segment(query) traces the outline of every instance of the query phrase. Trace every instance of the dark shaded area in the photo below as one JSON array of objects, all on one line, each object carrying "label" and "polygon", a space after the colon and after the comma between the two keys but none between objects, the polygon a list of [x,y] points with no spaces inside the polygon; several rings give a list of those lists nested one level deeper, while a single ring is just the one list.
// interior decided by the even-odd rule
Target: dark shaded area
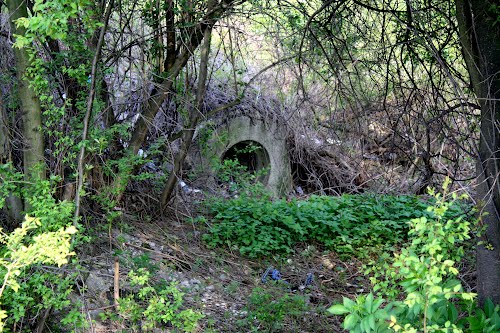
[{"label": "dark shaded area", "polygon": [[254,173],[270,166],[270,159],[268,153],[264,147],[257,142],[248,140],[249,141],[243,141],[236,144],[229,148],[222,156],[222,161],[227,160],[237,160],[239,164],[245,167],[248,172]]}]

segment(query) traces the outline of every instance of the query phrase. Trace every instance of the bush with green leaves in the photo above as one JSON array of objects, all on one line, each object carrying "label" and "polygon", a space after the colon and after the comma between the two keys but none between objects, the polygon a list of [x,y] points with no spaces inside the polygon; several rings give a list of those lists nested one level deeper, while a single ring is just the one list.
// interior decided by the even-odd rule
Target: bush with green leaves
[{"label": "bush with green leaves", "polygon": [[443,194],[430,191],[435,201],[427,210],[430,215],[412,219],[409,232],[410,242],[392,256],[383,256],[366,271],[371,277],[374,294],[362,295],[353,301],[344,297],[343,304],[337,304],[328,309],[332,314],[345,315],[344,328],[354,333],[389,332],[415,333],[420,332],[500,332],[500,309],[490,302],[486,303],[484,310],[480,309],[474,301],[475,294],[464,291],[462,284],[457,278],[458,272],[456,265],[465,254],[465,250],[469,245],[473,225],[461,216],[451,218],[446,215],[458,199],[455,194],[447,195],[449,180],[443,184]]},{"label": "bush with green leaves", "polygon": [[[246,195],[257,196],[269,196],[269,194],[261,182],[269,172],[269,168],[264,168],[250,172],[247,167],[243,165],[236,159],[225,159],[221,162],[218,158],[214,158],[211,163],[212,170],[214,170],[217,179],[223,184],[228,184],[229,190],[234,193],[245,193]],[[252,152],[259,148],[250,145],[250,146],[239,152]]]},{"label": "bush with green leaves", "polygon": [[128,277],[129,282],[134,291],[128,295],[120,299],[117,312],[108,311],[101,314],[102,319],[107,320],[112,320],[121,323],[124,328],[121,332],[126,332],[139,330],[142,332],[152,332],[155,328],[166,327],[172,327],[183,332],[192,332],[196,331],[199,320],[204,316],[200,313],[191,309],[183,309],[184,305],[183,294],[177,287],[176,282],[166,283],[152,284],[149,271],[145,268],[141,268],[136,271],[133,270],[129,272]]},{"label": "bush with green leaves", "polygon": [[[70,243],[72,236],[78,230],[73,226],[62,228],[53,232],[44,232],[31,236],[42,225],[39,219],[26,216],[21,226],[8,234],[3,233],[0,228],[0,242],[2,246],[0,250],[0,278],[2,282],[0,289],[0,304],[2,308],[0,312],[0,332],[4,331],[4,326],[10,327],[14,322],[23,321],[29,312],[33,313],[37,311],[53,307],[59,310],[65,305],[69,305],[64,296],[61,304],[61,298],[53,290],[47,287],[47,281],[53,282],[54,277],[57,282],[65,281],[49,273],[34,272],[29,270],[31,266],[39,264],[49,265],[53,264],[60,266],[68,263],[68,257],[75,254],[71,249]],[[67,284],[59,287],[66,287],[62,295],[66,296],[71,289]],[[36,296],[42,297],[42,303]]]},{"label": "bush with green leaves", "polygon": [[305,311],[308,309],[304,295],[291,295],[281,286],[276,287],[272,286],[269,288],[254,288],[250,296],[245,311],[248,313],[244,319],[239,320],[238,325],[246,331],[253,332],[275,332],[281,330],[286,320],[290,326],[295,322],[300,321]]},{"label": "bush with green leaves", "polygon": [[73,224],[73,219],[74,204],[72,202],[56,200],[54,195],[57,185],[60,181],[60,177],[52,176],[47,179],[42,179],[38,178],[38,172],[33,172],[34,177],[31,179],[26,179],[24,175],[20,172],[16,171],[12,164],[2,164],[0,167],[0,208],[4,207],[6,198],[10,195],[14,195],[22,199],[28,206],[25,213],[40,220],[40,224],[36,229],[38,233],[49,231],[55,231]]},{"label": "bush with green leaves", "polygon": [[62,272],[58,266],[65,265],[70,255],[75,255],[72,250],[75,243],[82,240],[81,236],[75,238],[77,229],[73,224],[73,204],[69,202],[58,202],[54,197],[55,185],[58,180],[55,176],[47,180],[37,179],[25,179],[24,174],[17,172],[10,164],[0,165],[0,209],[4,206],[6,196],[15,195],[28,202],[27,215],[21,225],[9,233],[1,232],[0,237],[0,277],[4,283],[0,293],[2,308],[0,315],[5,320],[3,332],[11,331],[16,326],[15,332],[32,332],[40,315],[44,311],[57,311],[63,315],[61,323],[74,328],[84,326],[85,318],[76,310],[70,310],[71,303],[69,298],[74,282],[74,276]]},{"label": "bush with green leaves", "polygon": [[[270,196],[262,195],[257,196],[242,192],[240,197],[229,200],[212,200],[206,205],[213,218],[213,222],[204,238],[208,245],[214,247],[224,245],[238,248],[241,253],[252,257],[267,256],[273,253],[292,253],[296,244],[300,242],[316,242],[331,250],[336,251],[339,255],[363,257],[384,249],[390,249],[406,240],[409,226],[408,221],[414,218],[429,217],[431,212],[426,211],[427,203],[415,196],[365,195],[344,195],[340,197],[320,196],[312,196],[306,200],[271,200]],[[451,206],[446,214],[455,216],[463,214],[463,208],[457,203]]]}]

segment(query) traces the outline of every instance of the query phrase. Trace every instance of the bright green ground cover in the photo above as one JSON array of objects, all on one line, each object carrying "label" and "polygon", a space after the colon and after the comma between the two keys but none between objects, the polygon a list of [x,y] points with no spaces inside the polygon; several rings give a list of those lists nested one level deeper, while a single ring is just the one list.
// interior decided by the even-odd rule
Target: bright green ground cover
[{"label": "bright green ground cover", "polygon": [[[242,254],[252,257],[268,256],[274,253],[293,253],[297,243],[305,242],[318,244],[343,256],[365,256],[380,250],[388,250],[406,240],[410,220],[424,216],[431,217],[432,212],[425,211],[430,203],[416,196],[364,195],[344,195],[340,197],[322,196],[312,196],[306,200],[272,200],[265,196],[242,195],[238,198],[227,200],[214,200],[207,206],[213,222],[204,238],[210,246],[229,246],[238,248]],[[455,204],[448,213],[451,217],[465,213],[465,205]]]}]

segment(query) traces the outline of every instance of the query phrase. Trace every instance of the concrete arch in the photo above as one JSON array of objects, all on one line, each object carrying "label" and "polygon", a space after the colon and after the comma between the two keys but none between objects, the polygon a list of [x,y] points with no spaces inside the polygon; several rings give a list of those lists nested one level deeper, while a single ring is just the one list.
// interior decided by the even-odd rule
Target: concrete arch
[{"label": "concrete arch", "polygon": [[[252,119],[246,116],[240,116],[228,120],[223,126],[217,127],[213,134],[214,142],[219,138],[219,142],[213,145],[212,153],[222,160],[227,153],[233,147],[243,144],[254,142],[261,146],[264,150],[261,156],[256,156],[262,166],[269,166],[269,173],[267,178],[263,182],[266,187],[276,196],[282,196],[286,194],[290,191],[292,182],[290,162],[286,142],[286,130],[275,123],[267,123],[261,120]],[[265,162],[264,156],[268,156]]]}]

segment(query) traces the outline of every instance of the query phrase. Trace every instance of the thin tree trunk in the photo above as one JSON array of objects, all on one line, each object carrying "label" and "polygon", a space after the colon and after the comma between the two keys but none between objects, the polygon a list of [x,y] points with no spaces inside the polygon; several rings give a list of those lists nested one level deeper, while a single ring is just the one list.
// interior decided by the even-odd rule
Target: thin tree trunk
[{"label": "thin tree trunk", "polygon": [[[18,90],[20,101],[23,122],[24,148],[23,155],[25,176],[29,178],[36,178],[45,179],[46,168],[44,160],[44,139],[41,131],[42,123],[42,115],[40,102],[36,93],[30,86],[26,77],[27,69],[30,65],[28,54],[25,49],[14,48],[14,54],[15,58],[18,83]],[[24,28],[16,26],[14,22],[19,18],[28,16],[27,12],[26,1],[20,0],[7,0],[7,5],[9,10],[11,26],[13,34],[22,35],[26,32]],[[34,169],[35,165],[38,168]]]},{"label": "thin tree trunk", "polygon": [[164,71],[166,69],[168,70],[173,67],[176,58],[179,50],[177,49],[176,42],[177,41],[175,23],[175,5],[173,0],[166,0],[166,10],[165,21],[166,19],[165,27],[165,31],[167,39],[167,45],[165,61],[163,67]]},{"label": "thin tree trunk", "polygon": [[[90,92],[87,101],[87,107],[83,123],[82,143],[87,139],[89,126],[89,122],[92,114],[93,104],[96,92],[96,84],[98,65],[102,48],[104,42],[104,38],[107,27],[114,3],[114,0],[110,0],[105,15],[103,25],[101,28],[92,64],[91,73],[91,81]],[[85,144],[82,144],[79,152],[77,170],[77,185],[75,197],[75,205],[74,224],[76,225],[79,216],[81,197],[83,186],[85,154]]]},{"label": "thin tree trunk", "polygon": [[195,109],[191,110],[188,126],[183,131],[181,148],[174,160],[173,169],[168,178],[160,199],[161,208],[165,208],[168,203],[171,199],[178,181],[183,162],[191,145],[195,130],[200,118],[201,112],[203,105],[206,89],[206,85],[208,69],[208,63],[210,50],[211,34],[211,28],[204,31],[204,41],[201,50],[200,65],[196,98]]},{"label": "thin tree trunk", "polygon": [[8,132],[8,121],[6,111],[4,107],[3,100],[3,93],[0,87],[0,163],[4,163],[9,160],[10,150],[10,146],[9,142],[10,140]]},{"label": "thin tree trunk", "polygon": [[486,229],[481,243],[477,248],[477,276],[479,300],[482,304],[487,297],[500,305],[500,160],[500,88],[500,26],[496,23],[499,15],[493,10],[488,1],[480,0],[456,0],[457,16],[460,32],[460,40],[475,94],[481,107],[481,128],[477,168],[478,180],[477,199],[484,204],[484,211],[488,213],[481,219]]}]

